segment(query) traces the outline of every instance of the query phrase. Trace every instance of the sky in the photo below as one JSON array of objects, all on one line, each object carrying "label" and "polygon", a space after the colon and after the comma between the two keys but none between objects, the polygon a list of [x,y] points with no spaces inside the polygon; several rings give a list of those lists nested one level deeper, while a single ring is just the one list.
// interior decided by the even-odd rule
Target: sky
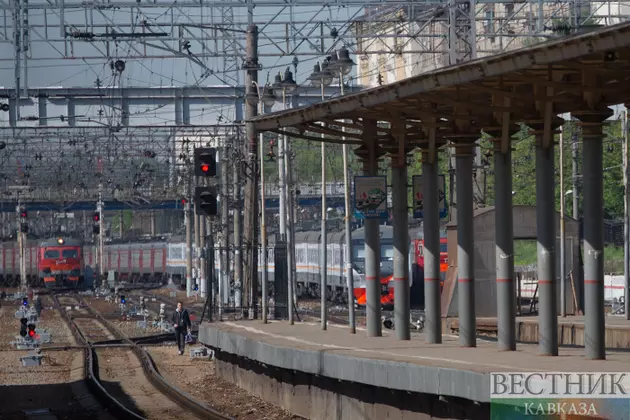
[{"label": "sky", "polygon": [[[116,0],[105,3],[110,6],[91,9],[71,7],[81,2],[67,0],[63,12],[66,32],[94,33],[93,41],[62,40],[60,24],[61,8],[30,9],[27,15],[30,29],[27,56],[27,78],[23,75],[25,64],[21,59],[20,85],[31,87],[99,87],[103,88],[130,87],[242,85],[244,81],[243,60],[245,53],[245,31],[248,21],[246,7],[232,7],[233,25],[222,25],[224,9],[216,7],[182,7],[186,2],[155,1],[167,7],[151,7],[145,3]],[[252,19],[259,26],[260,83],[273,82],[275,74],[290,67],[298,84],[306,85],[315,63],[326,56],[325,52],[345,46],[352,50],[355,43],[348,23],[364,12],[356,7],[309,6],[279,7],[255,7]],[[12,88],[16,85],[14,57],[12,12],[2,3],[6,23],[0,30],[0,87]],[[161,123],[172,118],[173,107],[157,104],[132,110],[136,124]],[[210,104],[193,113],[196,119],[210,125],[222,115],[222,123],[236,118],[233,106]],[[111,37],[112,27],[115,32],[145,34],[139,38],[114,42]],[[76,109],[77,115],[97,115],[98,107],[85,110]],[[51,106],[48,117],[56,117],[65,113],[63,109]],[[124,61],[125,67],[121,74],[110,66],[118,60]],[[37,115],[36,107],[21,108],[21,115]],[[8,113],[0,113],[0,125],[8,125]],[[30,0],[29,5],[47,4],[45,0]],[[167,34],[167,38],[148,36],[150,32]],[[112,114],[104,102],[104,115]],[[339,35],[335,38],[330,36],[334,28]],[[22,127],[37,123],[21,122]],[[293,63],[297,56],[297,73]],[[142,6],[130,8],[129,4]]]}]

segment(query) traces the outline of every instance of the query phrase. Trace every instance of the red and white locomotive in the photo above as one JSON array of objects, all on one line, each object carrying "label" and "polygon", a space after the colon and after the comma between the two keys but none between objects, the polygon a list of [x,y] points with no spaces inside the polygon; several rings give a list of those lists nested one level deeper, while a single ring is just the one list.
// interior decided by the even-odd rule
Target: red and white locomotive
[{"label": "red and white locomotive", "polygon": [[40,281],[43,281],[45,287],[49,289],[77,289],[83,285],[84,279],[83,242],[79,240],[70,238],[66,239],[61,237],[54,239],[42,241],[38,246],[37,251],[37,265]]}]

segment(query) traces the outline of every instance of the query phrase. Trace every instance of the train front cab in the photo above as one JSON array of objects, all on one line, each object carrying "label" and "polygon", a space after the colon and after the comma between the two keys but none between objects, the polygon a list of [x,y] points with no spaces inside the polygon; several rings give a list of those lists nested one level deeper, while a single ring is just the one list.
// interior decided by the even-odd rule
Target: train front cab
[{"label": "train front cab", "polygon": [[83,285],[84,278],[82,246],[74,241],[68,242],[60,238],[54,242],[46,241],[41,244],[38,250],[38,267],[39,275],[47,289],[77,289]]},{"label": "train front cab", "polygon": [[[410,273],[411,273],[413,280],[411,291],[411,306],[414,308],[419,308],[423,309],[425,304],[424,283],[424,267],[423,240],[421,234],[420,236],[412,241],[413,256]],[[441,232],[440,241],[440,279],[441,289],[443,289],[444,284],[448,267],[447,240],[445,232]]]}]

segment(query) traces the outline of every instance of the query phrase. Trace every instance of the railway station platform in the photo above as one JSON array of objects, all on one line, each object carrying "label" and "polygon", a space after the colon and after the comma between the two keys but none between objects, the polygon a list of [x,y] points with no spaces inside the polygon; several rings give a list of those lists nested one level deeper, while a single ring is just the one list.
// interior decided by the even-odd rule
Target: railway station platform
[{"label": "railway station platform", "polygon": [[284,321],[273,321],[265,325],[258,321],[203,323],[199,330],[199,341],[215,350],[218,375],[258,396],[301,416],[312,419],[420,419],[449,418],[490,419],[490,372],[624,372],[630,362],[630,353],[609,351],[606,360],[586,360],[584,348],[561,348],[559,357],[539,356],[537,344],[518,344],[516,352],[501,352],[491,340],[477,339],[477,348],[460,348],[457,336],[444,334],[443,344],[426,344],[424,334],[412,334],[411,341],[397,341],[393,331],[383,330],[383,337],[369,338],[361,328],[353,336],[346,327],[330,324],[327,331],[322,331],[319,323],[297,323],[292,326]]},{"label": "railway station platform", "polygon": [[[621,316],[605,316],[605,348],[610,349],[630,349],[630,321]],[[560,346],[578,346],[582,347],[586,344],[584,340],[585,316],[568,316],[566,317],[558,317],[558,340]],[[536,343],[538,339],[538,316],[523,316],[516,318],[516,340],[525,343]],[[498,332],[497,318],[477,318],[477,334],[497,337]],[[446,318],[443,323],[446,327],[445,331],[455,334],[459,332],[459,323],[457,318]]]}]

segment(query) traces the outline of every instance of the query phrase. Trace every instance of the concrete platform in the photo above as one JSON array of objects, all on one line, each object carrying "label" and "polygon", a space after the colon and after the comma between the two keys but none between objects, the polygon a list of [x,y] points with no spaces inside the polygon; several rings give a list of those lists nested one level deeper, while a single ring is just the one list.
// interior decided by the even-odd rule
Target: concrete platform
[{"label": "concrete platform", "polygon": [[384,331],[384,337],[368,338],[364,330],[358,330],[356,335],[350,334],[346,327],[330,325],[328,331],[322,331],[318,323],[297,323],[291,327],[287,322],[279,321],[263,324],[259,321],[236,321],[200,325],[199,341],[224,353],[258,362],[268,368],[279,369],[384,389],[468,400],[483,404],[490,401],[490,373],[500,371],[518,371],[529,372],[538,371],[613,372],[626,371],[630,361],[630,352],[608,352],[607,360],[601,361],[586,360],[582,348],[562,348],[558,357],[538,356],[538,346],[534,344],[520,344],[515,352],[499,352],[494,342],[478,339],[477,348],[460,348],[457,335],[445,335],[443,345],[426,345],[424,334],[413,334],[411,341],[396,341],[392,331]]},{"label": "concrete platform", "polygon": [[[630,321],[621,316],[607,316],[605,319],[606,323],[605,343],[606,349],[630,349]],[[559,345],[568,346],[585,346],[584,331],[585,316],[568,316],[566,317],[558,317],[558,339]],[[538,316],[523,316],[516,319],[516,325],[517,341],[528,343],[536,343],[538,340]],[[496,336],[498,331],[497,322],[497,318],[477,318],[477,328],[478,334],[492,336]],[[446,326],[446,331],[455,334],[459,332],[459,324],[457,318],[447,318],[444,323]]]}]

